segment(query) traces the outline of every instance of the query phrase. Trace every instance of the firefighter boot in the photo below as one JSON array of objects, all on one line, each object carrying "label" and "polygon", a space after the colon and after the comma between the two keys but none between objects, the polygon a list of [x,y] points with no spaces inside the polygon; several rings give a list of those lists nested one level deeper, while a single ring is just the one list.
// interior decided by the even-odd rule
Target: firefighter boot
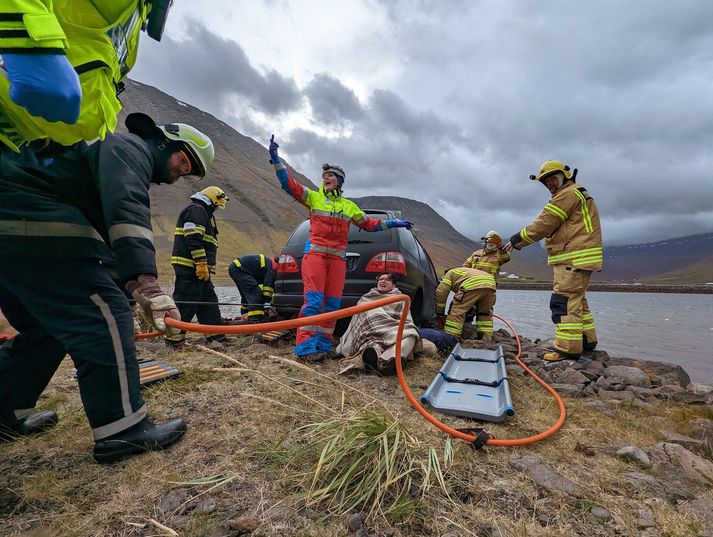
[{"label": "firefighter boot", "polygon": [[33,435],[47,430],[53,427],[58,421],[58,415],[53,411],[45,411],[32,414],[23,420],[12,424],[0,422],[0,442],[11,441],[16,439],[21,436]]},{"label": "firefighter boot", "polygon": [[146,418],[133,426],[110,437],[95,441],[93,453],[94,459],[101,464],[109,464],[134,455],[153,450],[161,450],[180,440],[187,428],[186,423],[180,418],[155,425],[150,419]]}]

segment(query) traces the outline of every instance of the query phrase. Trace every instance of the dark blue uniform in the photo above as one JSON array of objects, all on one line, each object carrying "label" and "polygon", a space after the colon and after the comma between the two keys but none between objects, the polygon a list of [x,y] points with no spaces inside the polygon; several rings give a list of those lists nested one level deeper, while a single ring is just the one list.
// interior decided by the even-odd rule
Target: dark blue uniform
[{"label": "dark blue uniform", "polygon": [[237,258],[229,265],[229,274],[238,288],[241,296],[241,314],[248,314],[248,319],[253,322],[263,321],[265,313],[263,304],[271,302],[274,292],[274,287],[277,274],[277,263],[274,258],[263,254],[247,254]]},{"label": "dark blue uniform", "polygon": [[126,430],[146,417],[147,411],[140,394],[138,365],[136,361],[132,312],[125,294],[118,285],[141,274],[157,275],[150,217],[149,183],[157,174],[158,151],[133,134],[109,134],[104,141],[91,144],[80,143],[68,148],[35,143],[18,154],[4,147],[0,152],[0,308],[19,334],[0,350],[0,422],[11,423],[28,416],[67,352],[76,366],[82,401],[96,441]]}]

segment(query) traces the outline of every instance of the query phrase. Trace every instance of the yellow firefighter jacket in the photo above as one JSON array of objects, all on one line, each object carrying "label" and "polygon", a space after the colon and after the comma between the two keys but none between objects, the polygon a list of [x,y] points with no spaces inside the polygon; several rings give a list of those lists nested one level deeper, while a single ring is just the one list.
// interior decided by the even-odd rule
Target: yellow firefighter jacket
[{"label": "yellow firefighter jacket", "polygon": [[445,310],[447,299],[450,291],[453,291],[456,295],[476,289],[481,289],[485,288],[495,290],[496,284],[493,275],[478,269],[463,267],[451,268],[447,273],[446,273],[436,290],[436,314],[443,314]]},{"label": "yellow firefighter jacket", "polygon": [[36,139],[49,138],[62,145],[71,145],[82,140],[103,139],[107,131],[114,131],[121,106],[117,96],[122,80],[136,61],[140,29],[147,19],[150,8],[146,0],[41,0],[3,0],[0,9],[0,50],[21,50],[44,49],[66,53],[67,58],[78,74],[82,90],[82,100],[79,120],[71,125],[61,122],[50,122],[30,114],[10,99],[8,78],[0,68],[0,142],[17,151],[25,144]]},{"label": "yellow firefighter jacket", "polygon": [[469,258],[467,258],[463,266],[470,268],[475,268],[489,273],[494,276],[497,283],[500,268],[501,266],[510,260],[510,254],[502,250],[496,249],[491,252],[487,252],[483,247],[481,249],[474,251]]},{"label": "yellow firefighter jacket", "polygon": [[548,265],[564,265],[590,271],[601,270],[603,262],[602,236],[598,209],[593,199],[584,187],[572,182],[566,185],[554,194],[539,216],[530,224],[511,238],[512,245],[518,249],[545,238],[545,245],[548,256]]}]

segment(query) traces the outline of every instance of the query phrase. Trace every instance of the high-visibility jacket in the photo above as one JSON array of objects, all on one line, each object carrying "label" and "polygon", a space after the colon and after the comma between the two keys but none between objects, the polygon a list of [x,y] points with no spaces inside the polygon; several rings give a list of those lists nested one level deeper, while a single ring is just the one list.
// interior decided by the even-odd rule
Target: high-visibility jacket
[{"label": "high-visibility jacket", "polygon": [[499,272],[501,266],[510,261],[510,254],[502,250],[496,249],[490,253],[483,248],[475,251],[465,260],[464,267],[479,269],[489,273],[494,276],[495,280],[498,281]]},{"label": "high-visibility jacket", "polygon": [[39,150],[24,148],[20,154],[0,146],[0,257],[3,263],[11,263],[15,256],[36,258],[47,270],[52,271],[52,258],[95,258],[116,265],[119,279],[129,279],[141,274],[157,274],[150,214],[149,184],[160,155],[158,149],[133,134],[110,134],[101,142],[89,145],[83,143],[67,148],[51,144]]},{"label": "high-visibility jacket", "polygon": [[282,162],[277,162],[275,166],[277,176],[284,191],[288,193],[309,209],[310,222],[309,251],[344,257],[346,253],[347,240],[350,223],[370,232],[382,231],[393,227],[391,220],[381,220],[368,217],[354,202],[342,196],[339,189],[326,194],[321,186],[317,192],[298,183],[292,176]]},{"label": "high-visibility jacket", "polygon": [[277,275],[277,263],[273,257],[262,254],[247,254],[236,258],[233,263],[236,267],[253,277],[257,282],[264,296],[271,300],[274,294],[274,287]]},{"label": "high-visibility jacket", "polygon": [[174,234],[174,240],[171,263],[175,267],[186,267],[194,269],[196,261],[207,261],[209,270],[215,274],[216,258],[218,243],[218,231],[214,216],[215,207],[208,201],[203,200],[194,195],[190,204],[183,209],[178,217]]},{"label": "high-visibility jacket", "polygon": [[440,315],[444,313],[449,293],[453,291],[456,295],[476,289],[483,289],[483,288],[495,290],[496,286],[495,279],[493,275],[479,269],[464,267],[457,267],[449,270],[445,275],[439,284],[436,290],[436,313]]},{"label": "high-visibility jacket", "polygon": [[15,150],[32,140],[49,138],[63,145],[71,145],[79,141],[103,139],[106,133],[114,131],[121,106],[116,94],[123,89],[121,81],[136,62],[140,29],[147,19],[149,8],[144,0],[36,0],[3,0],[0,4],[0,53],[39,49],[65,54],[79,75],[82,93],[79,121],[71,125],[61,122],[50,122],[31,115],[23,108],[15,104],[9,97],[9,84],[6,74],[0,68],[0,142]]},{"label": "high-visibility jacket", "polygon": [[573,182],[566,185],[555,193],[537,218],[530,224],[510,239],[513,246],[518,249],[544,239],[550,265],[564,265],[589,271],[602,270],[603,253],[601,227],[597,205],[584,187]]}]

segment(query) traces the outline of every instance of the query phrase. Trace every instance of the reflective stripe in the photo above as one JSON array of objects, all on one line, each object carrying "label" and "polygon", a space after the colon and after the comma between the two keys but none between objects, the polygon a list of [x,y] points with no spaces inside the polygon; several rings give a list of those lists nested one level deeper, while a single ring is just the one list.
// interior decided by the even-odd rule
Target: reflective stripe
[{"label": "reflective stripe", "polygon": [[493,327],[493,321],[476,321],[476,329],[479,331],[486,332],[493,332],[494,328]]},{"label": "reflective stripe", "polygon": [[207,255],[205,249],[201,248],[202,249],[193,250],[190,252],[192,256],[194,259],[207,257]]},{"label": "reflective stripe", "polygon": [[334,327],[330,328],[316,325],[305,325],[307,326],[303,326],[299,329],[306,331],[317,332],[328,334],[332,334],[334,331]]},{"label": "reflective stripe", "polygon": [[315,209],[310,209],[310,215],[321,216],[332,218],[338,220],[351,220],[351,217],[343,213],[333,212]]},{"label": "reflective stripe", "polygon": [[583,329],[582,327],[583,332],[586,332],[595,330],[595,325],[592,321],[592,323],[587,323],[583,324]]},{"label": "reflective stripe", "polygon": [[49,222],[6,220],[0,220],[0,235],[12,235],[41,237],[68,237],[87,238],[99,241],[104,242],[102,238],[99,234],[92,226],[65,222]]},{"label": "reflective stripe", "polygon": [[484,275],[482,276],[472,276],[463,281],[460,285],[460,289],[470,290],[478,287],[489,286],[495,287],[495,281],[493,275]]},{"label": "reflective stripe", "polygon": [[548,203],[544,208],[544,209],[560,218],[564,222],[568,217],[567,213],[556,205],[552,203]]},{"label": "reflective stripe", "polygon": [[585,231],[589,234],[591,234],[593,230],[593,227],[586,198],[584,196],[579,190],[575,189],[574,191],[576,195],[580,198],[582,215],[585,227]]},{"label": "reflective stripe", "polygon": [[117,240],[123,238],[135,238],[144,239],[152,243],[153,243],[153,234],[151,230],[142,226],[133,224],[117,224],[110,227],[108,231],[109,238],[112,243]]},{"label": "reflective stripe", "polygon": [[248,317],[255,316],[264,316],[264,311],[261,309],[257,310],[253,310],[248,312]]},{"label": "reflective stripe", "polygon": [[265,266],[265,259],[264,254],[260,254],[260,268],[264,268]]},{"label": "reflective stripe", "polygon": [[118,327],[115,319],[108,304],[103,300],[99,294],[93,294],[89,298],[99,309],[106,322],[112,343],[117,369],[117,374],[119,382],[121,402],[124,416],[130,416],[133,412],[130,401],[127,375],[126,368],[126,362]]},{"label": "reflective stripe", "polygon": [[451,280],[444,277],[441,281],[442,284],[445,284],[449,286],[452,286],[452,282]]},{"label": "reflective stripe", "polygon": [[146,405],[144,405],[130,415],[103,426],[95,428],[92,430],[95,441],[103,439],[123,431],[138,423],[148,416]]},{"label": "reflective stripe", "polygon": [[586,249],[569,252],[552,256],[548,256],[548,264],[552,264],[561,261],[570,260],[574,260],[573,263],[575,266],[579,266],[603,260],[603,251],[602,247],[595,247]]},{"label": "reflective stripe", "polygon": [[217,248],[218,243],[217,238],[213,237],[209,235],[204,235],[203,237],[203,241],[216,246]]},{"label": "reflective stripe", "polygon": [[335,255],[340,257],[344,257],[347,251],[339,249],[310,243],[310,252],[325,253]]},{"label": "reflective stripe", "polygon": [[171,264],[174,265],[178,265],[187,266],[192,268],[196,265],[194,265],[194,261],[191,259],[186,258],[178,256],[173,256],[171,259]]},{"label": "reflective stripe", "polygon": [[233,263],[234,263],[236,267],[241,267],[241,264],[237,257],[236,259],[234,259]]},{"label": "reflective stripe", "polygon": [[523,228],[520,232],[520,236],[526,244],[531,244],[534,242],[528,235],[526,228]]}]

